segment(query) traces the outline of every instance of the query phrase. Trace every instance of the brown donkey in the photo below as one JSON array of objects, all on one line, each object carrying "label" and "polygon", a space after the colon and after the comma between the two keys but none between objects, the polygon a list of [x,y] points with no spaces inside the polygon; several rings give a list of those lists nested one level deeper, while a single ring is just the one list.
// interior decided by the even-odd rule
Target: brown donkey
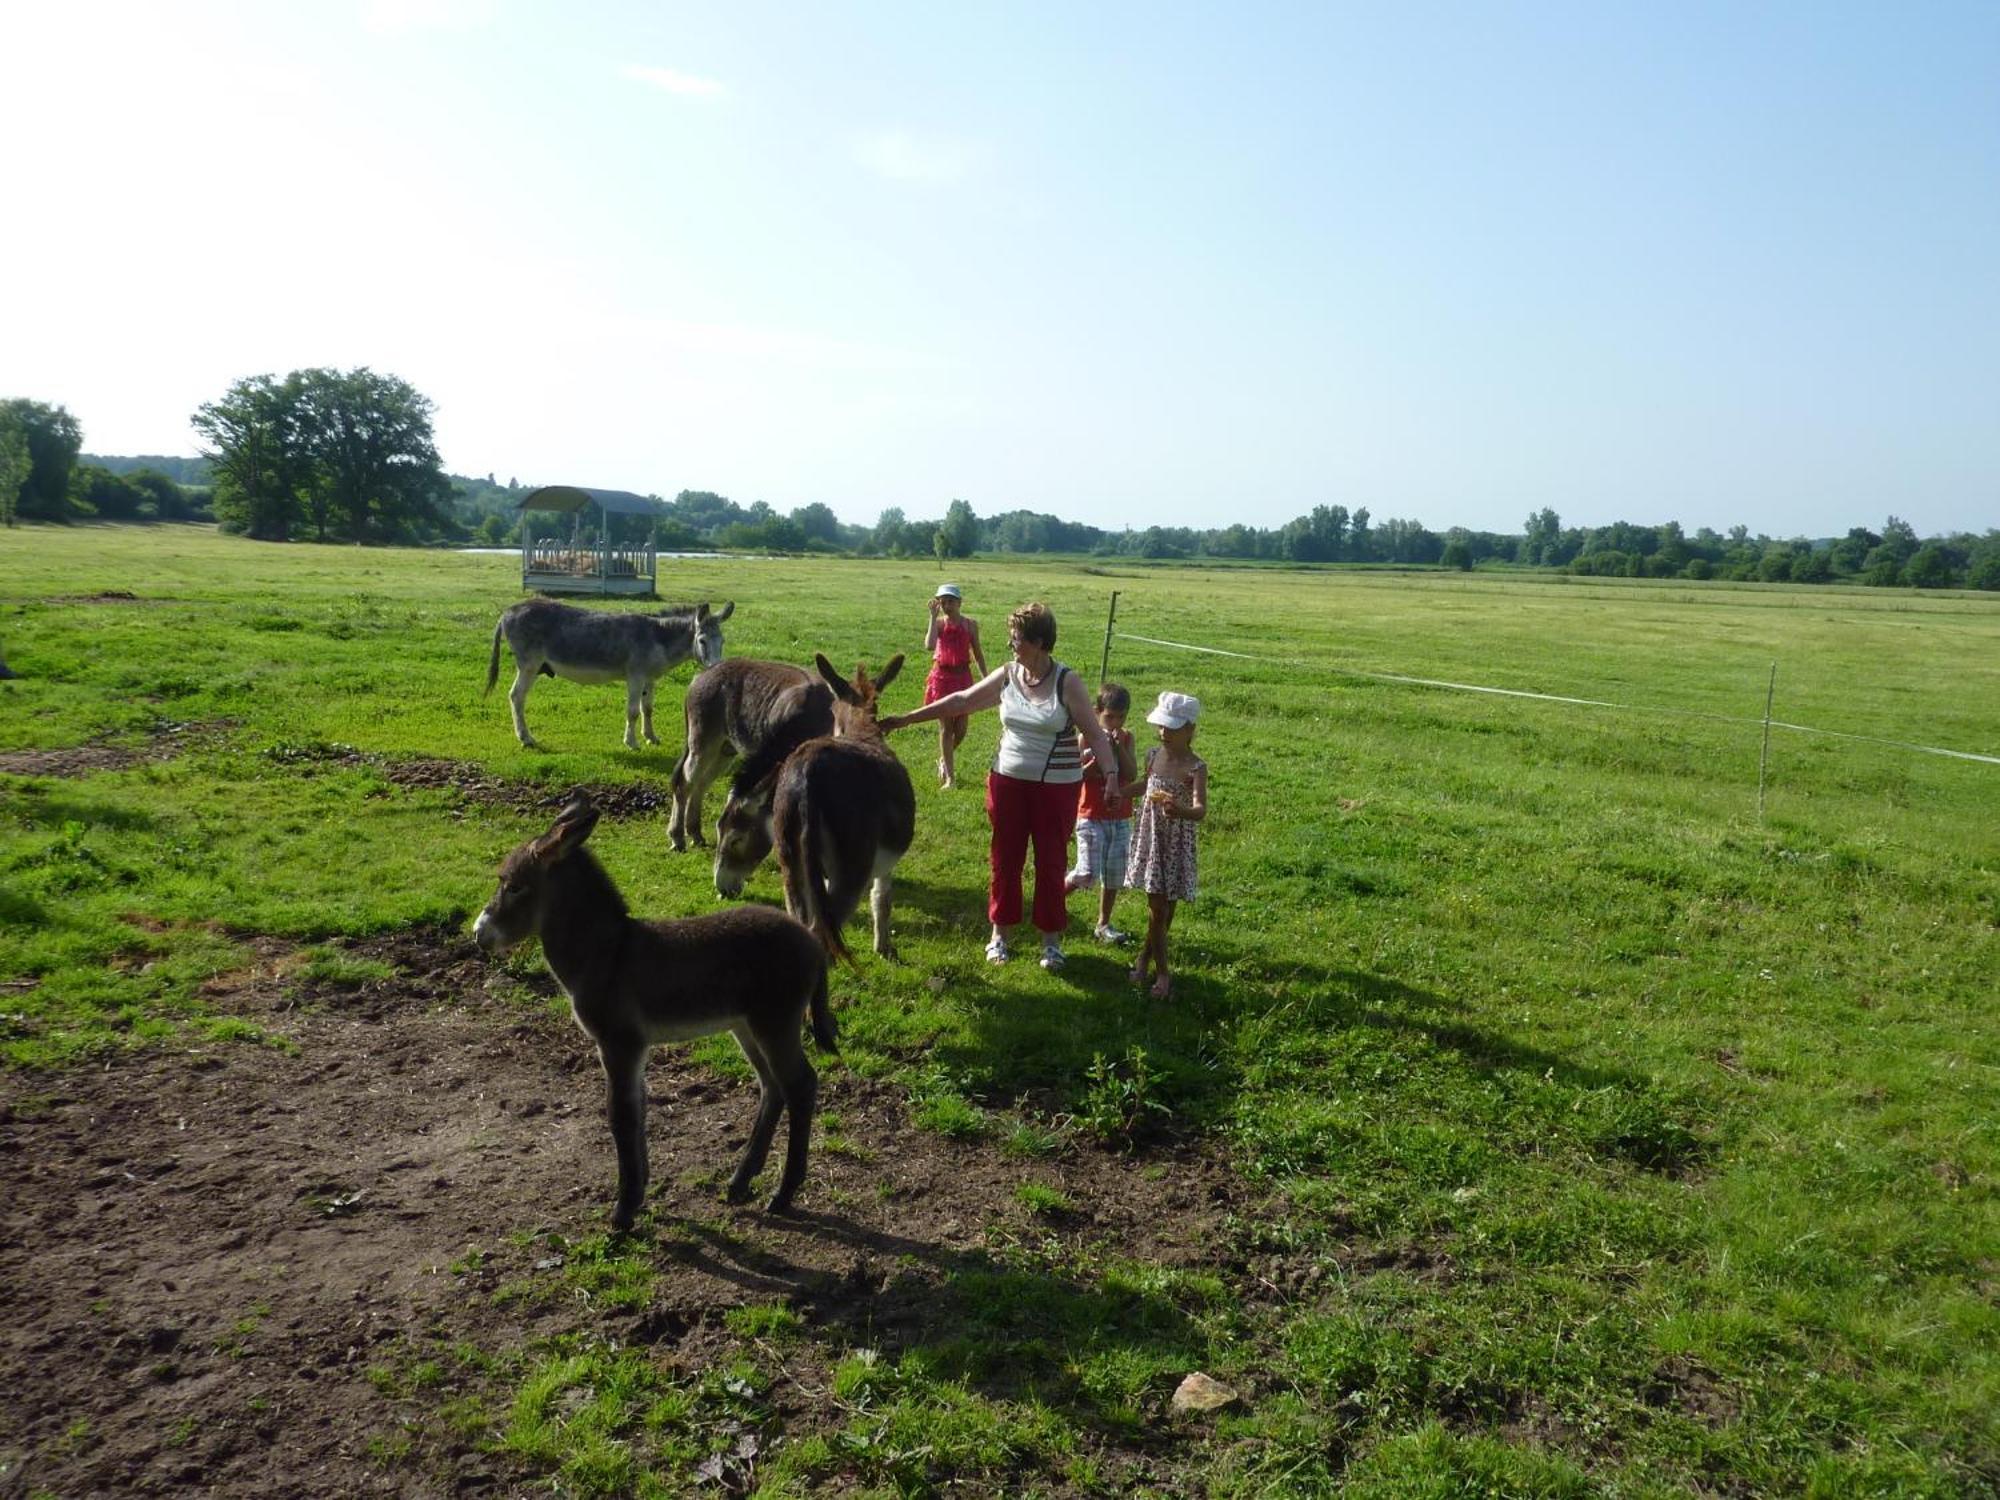
[{"label": "brown donkey", "polygon": [[501,864],[498,890],[477,919],[474,935],[481,948],[498,953],[539,935],[548,966],[571,1000],[574,1017],[596,1045],[608,1084],[609,1118],[618,1158],[619,1186],[611,1222],[619,1230],[630,1228],[646,1194],[649,1179],[644,1070],[654,1045],[730,1030],[758,1075],[763,1089],[755,1122],[728,1189],[730,1202],[745,1201],[769,1151],[781,1111],[790,1110],[790,1132],[782,1176],[767,1208],[774,1213],[787,1212],[804,1176],[818,1080],[801,1043],[801,1028],[809,1011],[815,1041],[828,1052],[836,1049],[836,1029],[828,1004],[826,957],[818,940],[794,919],[767,907],[745,906],[684,920],[641,921],[630,916],[617,887],[584,845],[600,814],[579,794],[544,834],[517,847]]},{"label": "brown donkey", "polygon": [[844,680],[823,654],[814,658],[821,676],[834,693],[834,735],[810,740],[791,753],[762,787],[748,789],[740,778],[722,818],[717,861],[717,887],[732,879],[737,883],[775,844],[788,911],[819,938],[829,956],[853,960],[840,933],[866,890],[871,894],[874,950],[891,957],[890,925],[893,869],[914,840],[915,798],[907,772],[887,746],[875,721],[878,696],[902,670],[903,655],[894,656],[874,680],[859,666],[852,681]]},{"label": "brown donkey", "polygon": [[669,840],[676,851],[703,844],[702,801],[708,787],[733,754],[742,757],[734,777],[740,784],[762,784],[789,753],[807,740],[833,733],[832,694],[815,674],[787,663],[734,657],[697,673],[684,699],[686,746],[673,774]]}]

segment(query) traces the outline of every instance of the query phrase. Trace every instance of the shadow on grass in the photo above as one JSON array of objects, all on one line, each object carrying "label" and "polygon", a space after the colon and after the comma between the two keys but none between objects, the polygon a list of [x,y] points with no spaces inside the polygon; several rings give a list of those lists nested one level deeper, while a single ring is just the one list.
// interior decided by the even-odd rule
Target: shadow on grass
[{"label": "shadow on grass", "polygon": [[848,1274],[799,1267],[783,1254],[710,1222],[662,1218],[655,1252],[660,1259],[733,1284],[752,1296],[784,1300],[800,1314],[834,1360],[866,1348],[881,1356],[879,1386],[896,1384],[895,1362],[904,1355],[919,1354],[926,1379],[959,1381],[989,1399],[1047,1404],[1084,1426],[1133,1434],[1140,1425],[1139,1399],[1153,1405],[1182,1373],[1200,1366],[1212,1351],[1196,1323],[1169,1295],[1118,1280],[1097,1280],[1011,1264],[984,1250],[950,1248],[930,1240],[867,1227],[837,1213],[804,1211],[766,1224],[771,1231],[849,1245],[856,1257]]},{"label": "shadow on grass", "polygon": [[123,806],[108,798],[100,799],[46,791],[31,784],[18,788],[19,796],[11,798],[22,827],[59,830],[69,823],[75,823],[87,829],[99,828],[130,832],[153,832],[160,827],[159,819],[150,813]]},{"label": "shadow on grass", "polygon": [[[974,1080],[990,1102],[1071,1114],[1088,1103],[1092,1065],[1143,1052],[1177,1132],[1208,1129],[1236,1113],[1247,1073],[1281,1049],[1309,1089],[1316,1058],[1324,1058],[1326,1089],[1352,1085],[1392,1092],[1401,1084],[1394,1066],[1442,1055],[1467,1081],[1494,1080],[1593,1154],[1669,1174],[1695,1166],[1705,1154],[1687,1106],[1638,1073],[1579,1061],[1477,1023],[1462,1002],[1376,973],[1293,961],[1273,966],[1251,947],[1210,942],[1176,947],[1175,997],[1162,1003],[1138,991],[1128,976],[1134,952],[1073,939],[1060,978],[1020,983],[1010,967],[964,989],[974,1034],[969,1044],[938,1046],[933,1057],[948,1072]],[[1380,1081],[1340,1077],[1341,1053],[1356,1051],[1356,1035],[1382,1037],[1391,1075]],[[1477,1130],[1479,1119],[1434,1105],[1414,1104],[1443,1123]]]}]

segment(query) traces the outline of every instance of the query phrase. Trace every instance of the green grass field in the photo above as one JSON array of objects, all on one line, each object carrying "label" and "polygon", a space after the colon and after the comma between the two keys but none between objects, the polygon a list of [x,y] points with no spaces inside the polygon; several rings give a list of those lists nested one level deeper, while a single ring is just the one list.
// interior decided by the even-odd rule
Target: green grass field
[{"label": "green grass field", "polygon": [[[1284,1211],[1239,1227],[1240,1250],[1317,1268],[1283,1299],[1252,1297],[1241,1279],[1086,1260],[1061,1269],[1094,1297],[1037,1296],[1046,1248],[1019,1246],[1011,1275],[957,1284],[983,1335],[869,1361],[781,1306],[740,1320],[740,1371],[676,1387],[634,1350],[576,1345],[483,1353],[483,1444],[573,1494],[691,1486],[700,1412],[750,1400],[771,1350],[814,1349],[845,1404],[842,1430],[782,1447],[758,1474],[767,1493],[1122,1492],[1090,1455],[1155,1421],[1178,1375],[1194,1367],[1257,1393],[1150,1470],[1158,1493],[1952,1495],[2000,1492],[2000,765],[1921,753],[1877,740],[2000,755],[2000,598],[1488,575],[1303,572],[982,559],[951,567],[991,645],[1018,601],[1047,599],[1064,630],[1057,654],[1095,677],[1110,591],[1120,591],[1111,669],[1142,705],[1163,687],[1200,695],[1213,810],[1202,831],[1203,893],[1175,925],[1178,997],[1168,1010],[1133,995],[1120,956],[1078,940],[1064,975],[982,964],[986,821],[976,792],[938,793],[928,727],[893,739],[919,788],[919,842],[898,873],[898,964],[868,958],[838,981],[845,1066],[906,1088],[919,1124],[1032,1154],[1205,1143]],[[325,746],[471,762],[504,781],[663,784],[679,748],[682,669],[661,685],[660,748],[625,751],[619,690],[542,681],[526,710],[543,752],[515,745],[502,692],[481,699],[493,620],[520,592],[509,557],[249,544],[197,528],[0,531],[0,649],[23,680],[0,685],[0,753],[180,741],[178,754],[82,776],[0,774],[0,1054],[18,1082],[227,1024],[200,992],[255,933],[312,943],[468,918],[487,897],[497,858],[542,820],[388,782],[377,765],[325,761]],[[735,600],[728,653],[849,664],[918,649],[936,567],[911,561],[720,559],[667,563],[666,600]],[[640,913],[681,915],[714,905],[705,857],[668,853],[661,819],[604,828],[595,846]],[[1773,661],[1777,719],[1872,739],[1774,731],[1759,818],[1760,717]],[[1624,704],[1614,709],[1385,682],[1393,674]],[[595,1271],[643,1300],[645,1269],[607,1256]],[[583,1387],[593,1420],[554,1420],[554,1395]],[[1028,1172],[1016,1210],[1066,1211]],[[963,764],[985,763],[992,716],[975,720]],[[887,701],[919,701],[919,662]],[[746,896],[780,899],[768,864]]]}]

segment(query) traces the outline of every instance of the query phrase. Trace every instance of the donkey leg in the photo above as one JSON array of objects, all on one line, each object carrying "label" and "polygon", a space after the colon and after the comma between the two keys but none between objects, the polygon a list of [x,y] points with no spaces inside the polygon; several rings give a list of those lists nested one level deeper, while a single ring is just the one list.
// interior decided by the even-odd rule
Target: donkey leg
[{"label": "donkey leg", "polygon": [[701,830],[702,794],[712,773],[708,764],[717,757],[697,740],[695,732],[691,727],[688,742],[672,776],[672,809],[669,822],[669,838],[675,852],[685,852],[691,836],[697,847],[705,843]]},{"label": "donkey leg", "polygon": [[534,667],[529,666],[525,659],[517,663],[517,674],[509,694],[515,732],[521,745],[528,748],[537,748],[536,742],[530,734],[525,723],[524,710],[525,701],[538,673],[539,663]]},{"label": "donkey leg", "polygon": [[612,1217],[614,1230],[630,1229],[645,1198],[649,1177],[648,1147],[645,1112],[645,1069],[650,1048],[637,1042],[616,1045],[600,1044],[599,1056],[607,1078],[609,1119],[618,1158],[619,1186]]},{"label": "donkey leg", "polygon": [[626,721],[623,741],[626,747],[636,751],[641,747],[634,728],[640,717],[643,692],[639,678],[628,678],[628,690],[626,710]]},{"label": "donkey leg", "polygon": [[761,1089],[759,1106],[750,1135],[726,1194],[729,1203],[742,1203],[749,1198],[753,1181],[766,1162],[778,1119],[785,1102],[779,1079],[761,1041],[745,1027],[734,1031],[740,1047],[759,1075]]},{"label": "donkey leg", "polygon": [[876,876],[871,887],[871,913],[873,925],[873,945],[876,953],[885,959],[894,957],[893,944],[891,938],[892,876],[885,872]]},{"label": "donkey leg", "polygon": [[685,852],[687,847],[686,820],[688,801],[688,772],[691,750],[690,746],[676,765],[671,780],[671,807],[668,825],[668,835],[671,847],[676,852]]},{"label": "donkey leg", "polygon": [[644,739],[655,746],[661,743],[654,729],[653,715],[655,695],[655,683],[649,679],[644,688],[641,699]]},{"label": "donkey leg", "polygon": [[766,1206],[771,1214],[787,1214],[806,1173],[811,1126],[816,1107],[818,1081],[816,1073],[805,1055],[795,1026],[791,1033],[791,1057],[784,1060],[785,1102],[790,1115],[789,1131],[785,1164],[779,1185]]}]

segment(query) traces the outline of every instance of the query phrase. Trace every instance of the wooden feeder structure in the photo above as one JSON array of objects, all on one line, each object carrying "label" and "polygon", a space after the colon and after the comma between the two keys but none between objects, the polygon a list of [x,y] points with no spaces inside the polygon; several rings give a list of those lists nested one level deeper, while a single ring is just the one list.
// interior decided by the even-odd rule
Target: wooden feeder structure
[{"label": "wooden feeder structure", "polygon": [[[656,597],[657,521],[666,512],[662,502],[626,491],[557,485],[537,488],[520,501],[523,590],[551,594]],[[648,521],[644,546],[611,540],[613,516],[644,516]],[[546,514],[556,518],[554,525],[537,526],[537,517]]]}]

